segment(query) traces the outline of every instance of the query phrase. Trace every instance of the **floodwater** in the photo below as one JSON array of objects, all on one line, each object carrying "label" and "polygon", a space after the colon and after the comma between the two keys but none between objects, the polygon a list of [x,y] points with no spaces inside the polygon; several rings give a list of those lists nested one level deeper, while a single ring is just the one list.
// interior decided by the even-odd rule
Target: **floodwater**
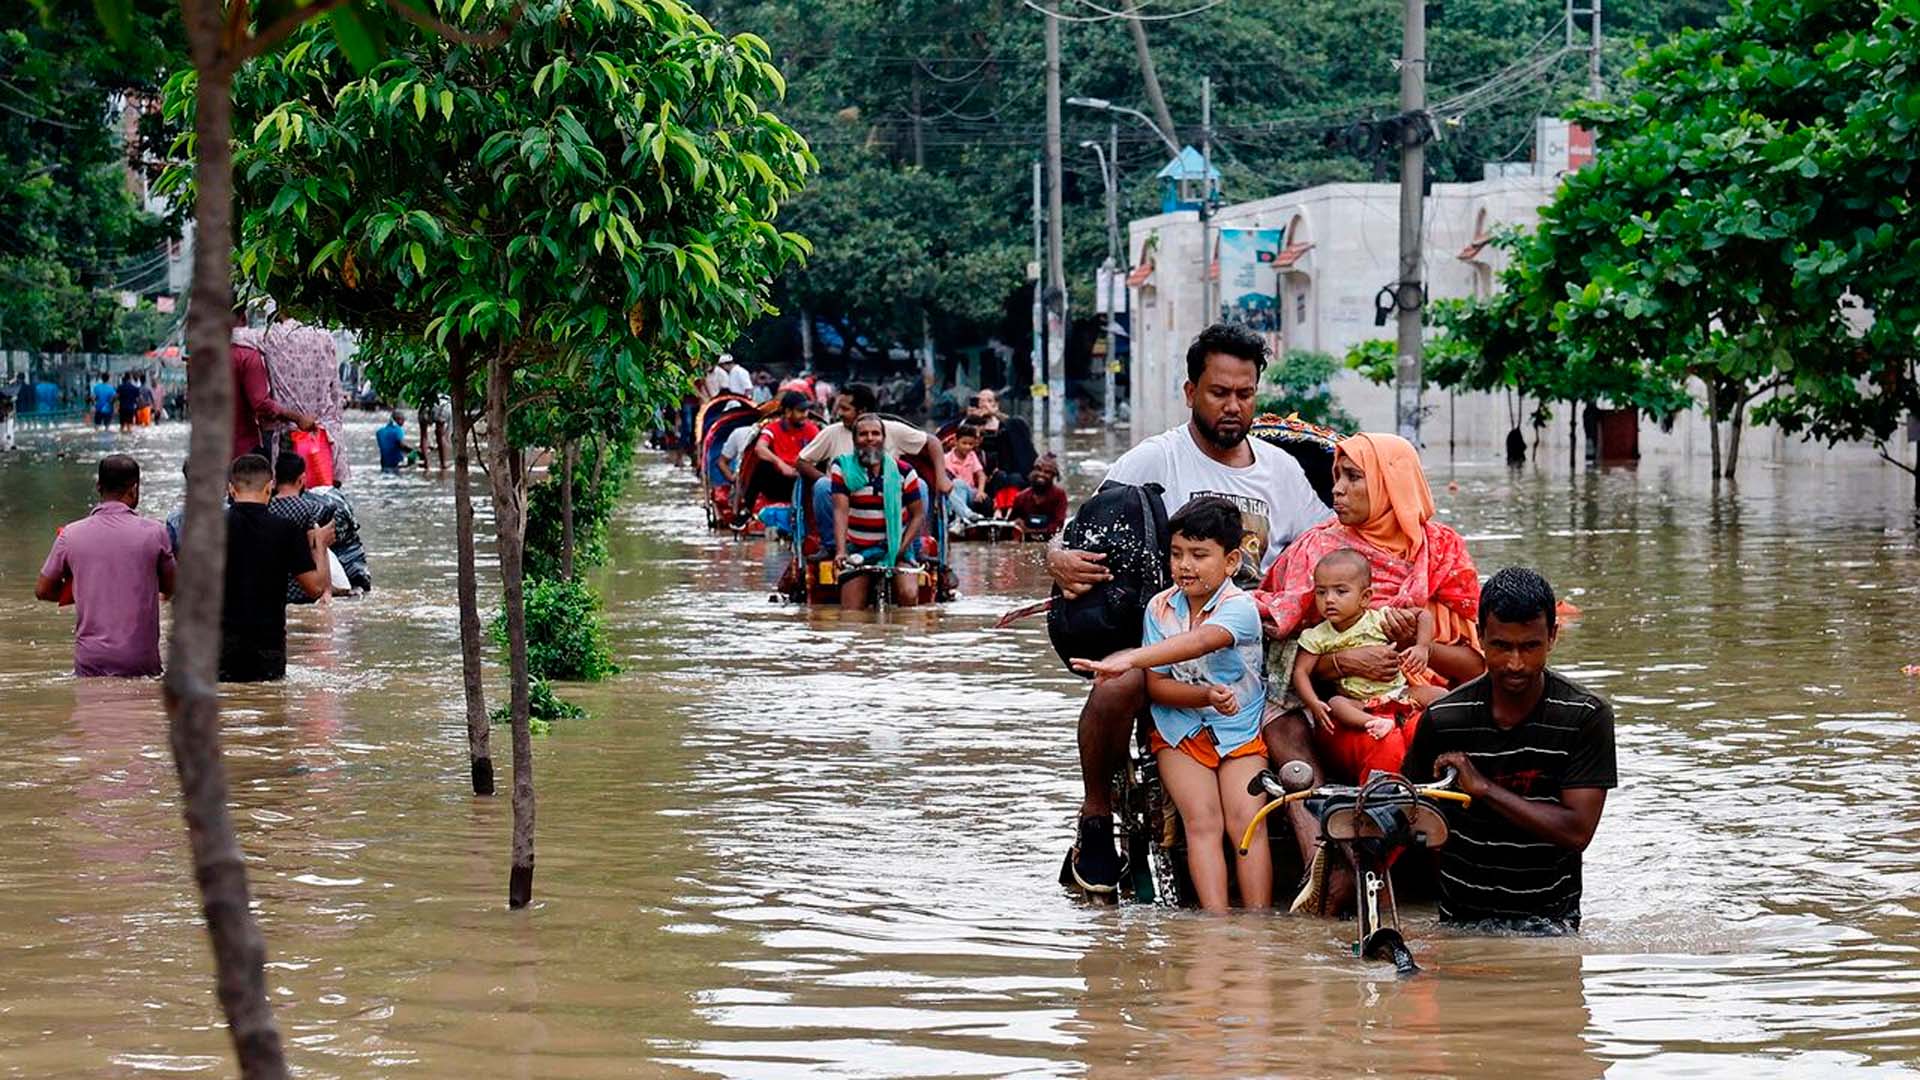
[{"label": "floodwater", "polygon": [[[565,689],[594,714],[537,741],[540,825],[535,908],[506,911],[509,804],[468,795],[453,596],[452,507],[444,478],[361,474],[353,486],[378,585],[371,598],[292,614],[290,680],[226,695],[227,750],[236,814],[271,955],[271,985],[293,1062],[304,1077],[1528,1076],[1547,1077],[1915,1075],[1920,1069],[1920,682],[1899,669],[1920,660],[1920,564],[1900,476],[1883,471],[1753,471],[1730,493],[1678,461],[1591,474],[1435,464],[1436,496],[1485,571],[1513,561],[1540,566],[1585,612],[1562,642],[1559,665],[1616,702],[1622,779],[1587,859],[1586,933],[1555,942],[1452,935],[1415,910],[1409,928],[1426,973],[1405,981],[1349,957],[1340,923],[1082,905],[1054,884],[1078,795],[1072,732],[1082,685],[1054,662],[1038,625],[996,632],[993,617],[1040,592],[1035,548],[970,547],[959,554],[966,598],[946,608],[850,618],[769,604],[763,547],[706,534],[686,475],[645,454],[598,585],[624,673],[606,685]],[[55,525],[85,511],[94,458],[130,446],[150,470],[146,512],[162,516],[177,497],[184,428],[131,436],[31,430],[0,475],[0,1076],[230,1075],[154,684],[70,679],[68,616],[31,600],[31,580]],[[1084,491],[1109,448],[1084,447],[1072,480]],[[350,444],[371,454],[371,422],[356,421]]]}]

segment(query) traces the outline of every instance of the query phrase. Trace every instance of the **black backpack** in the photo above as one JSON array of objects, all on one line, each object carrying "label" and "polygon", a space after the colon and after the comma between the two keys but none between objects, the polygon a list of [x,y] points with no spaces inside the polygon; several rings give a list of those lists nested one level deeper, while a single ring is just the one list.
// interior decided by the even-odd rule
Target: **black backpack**
[{"label": "black backpack", "polygon": [[1050,640],[1064,663],[1077,658],[1098,659],[1141,643],[1144,612],[1150,598],[1168,586],[1170,579],[1168,517],[1160,484],[1137,486],[1110,481],[1084,502],[1062,531],[1062,542],[1066,548],[1106,553],[1111,577],[1077,598],[1067,599],[1056,584],[1047,615]]}]

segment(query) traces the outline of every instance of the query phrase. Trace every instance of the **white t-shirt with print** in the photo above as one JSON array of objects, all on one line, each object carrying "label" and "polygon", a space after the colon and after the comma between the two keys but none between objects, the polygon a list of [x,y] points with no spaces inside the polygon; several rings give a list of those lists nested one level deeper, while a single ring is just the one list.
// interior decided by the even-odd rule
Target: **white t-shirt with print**
[{"label": "white t-shirt with print", "polygon": [[1253,436],[1246,440],[1253,451],[1254,463],[1245,467],[1228,467],[1207,456],[1196,443],[1189,423],[1150,438],[1133,447],[1110,467],[1105,480],[1137,485],[1156,483],[1163,488],[1165,505],[1170,517],[1197,495],[1221,495],[1240,507],[1247,532],[1242,546],[1244,566],[1264,574],[1288,544],[1301,533],[1331,516],[1331,510],[1320,500],[1295,459],[1285,451]]}]

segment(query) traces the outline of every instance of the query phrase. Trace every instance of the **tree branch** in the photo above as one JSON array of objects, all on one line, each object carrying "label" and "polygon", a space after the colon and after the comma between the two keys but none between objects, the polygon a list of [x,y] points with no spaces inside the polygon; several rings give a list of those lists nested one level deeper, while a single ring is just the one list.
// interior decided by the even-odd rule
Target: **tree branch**
[{"label": "tree branch", "polygon": [[524,10],[523,2],[516,2],[495,28],[481,35],[458,28],[423,10],[415,8],[404,0],[395,0],[389,5],[406,20],[427,31],[454,43],[478,47],[495,47],[507,41]]},{"label": "tree branch", "polygon": [[[244,41],[238,48],[226,52],[227,67],[234,71],[247,61],[261,55],[275,47],[295,30],[309,20],[341,5],[346,0],[317,0],[306,6],[295,9]],[[235,7],[236,13],[245,11],[244,2]]]},{"label": "tree branch", "polygon": [[1776,375],[1775,377],[1755,387],[1743,396],[1740,402],[1740,408],[1744,409],[1750,402],[1762,394],[1785,385],[1787,381],[1786,377],[1782,375]]},{"label": "tree branch", "polygon": [[1916,471],[1915,466],[1906,463],[1888,454],[1884,448],[1876,447],[1876,451],[1883,460],[1912,475],[1920,478],[1920,471]]}]

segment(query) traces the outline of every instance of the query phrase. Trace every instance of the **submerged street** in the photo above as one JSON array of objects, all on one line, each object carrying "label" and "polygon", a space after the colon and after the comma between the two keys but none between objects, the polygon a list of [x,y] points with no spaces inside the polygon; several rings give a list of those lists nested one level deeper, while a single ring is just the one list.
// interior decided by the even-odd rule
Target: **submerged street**
[{"label": "submerged street", "polygon": [[[438,473],[379,476],[370,458],[373,420],[355,418],[346,437],[360,471],[351,487],[377,586],[369,597],[290,612],[288,681],[225,689],[226,754],[281,1022],[301,1074],[334,1077],[1325,1075],[1729,1076],[1904,1075],[1920,1055],[1920,778],[1912,763],[1920,684],[1899,669],[1920,659],[1920,574],[1900,476],[1878,471],[1755,469],[1720,491],[1680,459],[1583,474],[1426,458],[1442,519],[1463,533],[1483,575],[1516,562],[1540,567],[1584,613],[1564,634],[1556,666],[1614,701],[1622,781],[1587,859],[1584,934],[1563,940],[1479,938],[1437,929],[1430,907],[1407,913],[1425,975],[1406,980],[1348,957],[1344,925],[1292,917],[1085,906],[1055,885],[1078,794],[1073,728],[1084,685],[1056,662],[1039,620],[995,631],[995,617],[1044,593],[1036,546],[960,547],[960,602],[875,618],[768,603],[781,553],[706,530],[691,477],[646,451],[612,528],[610,564],[593,573],[622,673],[604,684],[560,688],[591,712],[538,740],[540,889],[530,911],[505,911],[509,801],[468,794],[457,643],[450,480]],[[157,683],[70,678],[70,613],[31,600],[31,581],[57,525],[85,511],[98,456],[126,449],[146,467],[143,515],[162,518],[178,498],[185,425],[122,437],[74,428],[28,431],[0,475],[0,1051],[6,1076],[230,1072],[182,830]],[[1119,449],[1086,432],[1071,446],[1067,486],[1082,497]]]}]

